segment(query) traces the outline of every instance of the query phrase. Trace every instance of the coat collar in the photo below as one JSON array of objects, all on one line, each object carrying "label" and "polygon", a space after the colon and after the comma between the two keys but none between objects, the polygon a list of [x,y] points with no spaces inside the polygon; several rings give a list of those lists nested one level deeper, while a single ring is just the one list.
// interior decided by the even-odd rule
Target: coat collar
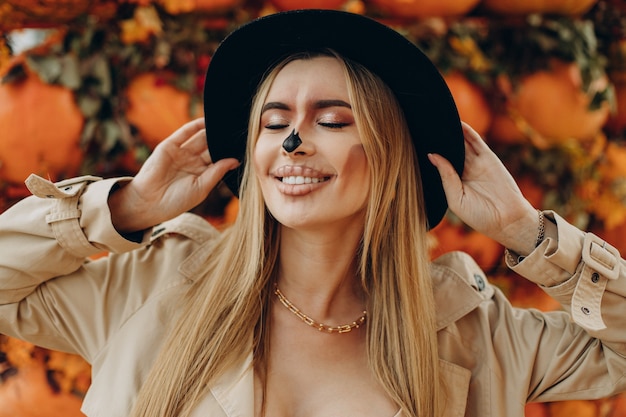
[{"label": "coat collar", "polygon": [[494,289],[488,282],[484,273],[470,255],[462,252],[450,252],[436,259],[431,265],[431,272],[433,283],[433,290],[436,309],[436,329],[439,331],[450,325],[478,307],[480,303],[494,295]]}]

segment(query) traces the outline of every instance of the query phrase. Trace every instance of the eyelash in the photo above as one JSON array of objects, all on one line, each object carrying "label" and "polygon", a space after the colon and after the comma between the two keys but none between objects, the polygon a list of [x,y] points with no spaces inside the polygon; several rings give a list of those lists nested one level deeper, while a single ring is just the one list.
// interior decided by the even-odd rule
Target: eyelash
[{"label": "eyelash", "polygon": [[320,123],[322,122],[318,123],[322,126],[333,129],[339,129],[341,128],[350,125],[347,123],[338,122],[334,123]]},{"label": "eyelash", "polygon": [[[349,125],[349,123],[336,122],[334,123],[329,122],[327,123],[320,122],[319,125],[332,129],[339,129],[341,128]],[[279,130],[288,127],[288,125],[286,124],[269,124],[265,126],[266,129],[275,130]]]}]

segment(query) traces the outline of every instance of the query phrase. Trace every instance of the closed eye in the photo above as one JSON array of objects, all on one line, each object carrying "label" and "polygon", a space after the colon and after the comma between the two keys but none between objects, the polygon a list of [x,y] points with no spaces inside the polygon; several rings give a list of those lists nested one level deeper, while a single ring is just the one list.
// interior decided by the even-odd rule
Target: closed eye
[{"label": "closed eye", "polygon": [[264,126],[266,129],[273,130],[280,130],[288,127],[290,125],[286,124],[268,124]]},{"label": "closed eye", "polygon": [[349,125],[349,123],[324,123],[320,122],[319,125],[329,128],[334,129],[338,129]]}]

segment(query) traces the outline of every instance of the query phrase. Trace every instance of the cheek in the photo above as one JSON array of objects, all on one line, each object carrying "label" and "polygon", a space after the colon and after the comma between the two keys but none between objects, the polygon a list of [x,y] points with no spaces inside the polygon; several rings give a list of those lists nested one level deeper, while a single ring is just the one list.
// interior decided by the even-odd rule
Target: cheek
[{"label": "cheek", "polygon": [[360,193],[366,192],[366,195],[369,189],[370,179],[369,165],[362,145],[360,144],[351,147],[346,154],[346,157],[342,168],[345,178],[349,180],[346,185],[348,185],[355,190],[359,190]]},{"label": "cheek", "polygon": [[269,150],[266,141],[258,140],[255,146],[253,153],[253,161],[252,165],[253,171],[257,177],[261,177],[268,172],[269,168],[269,156],[268,158]]},{"label": "cheek", "polygon": [[348,167],[355,172],[355,173],[364,177],[364,180],[369,177],[369,167],[366,155],[363,147],[360,143],[359,145],[355,145],[351,148],[347,159]]}]

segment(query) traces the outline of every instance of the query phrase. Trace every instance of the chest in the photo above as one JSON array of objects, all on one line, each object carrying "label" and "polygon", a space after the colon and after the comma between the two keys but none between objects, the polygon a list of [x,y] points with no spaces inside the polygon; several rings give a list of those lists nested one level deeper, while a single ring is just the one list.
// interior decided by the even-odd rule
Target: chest
[{"label": "chest", "polygon": [[290,333],[282,334],[278,332],[273,339],[271,352],[268,356],[266,370],[256,370],[254,381],[255,403],[255,416],[265,415],[275,417],[310,417],[327,416],[394,417],[400,408],[388,396],[383,388],[375,379],[368,365],[364,337],[364,332],[356,331],[350,334],[321,334],[313,329],[304,327],[295,335]]}]

